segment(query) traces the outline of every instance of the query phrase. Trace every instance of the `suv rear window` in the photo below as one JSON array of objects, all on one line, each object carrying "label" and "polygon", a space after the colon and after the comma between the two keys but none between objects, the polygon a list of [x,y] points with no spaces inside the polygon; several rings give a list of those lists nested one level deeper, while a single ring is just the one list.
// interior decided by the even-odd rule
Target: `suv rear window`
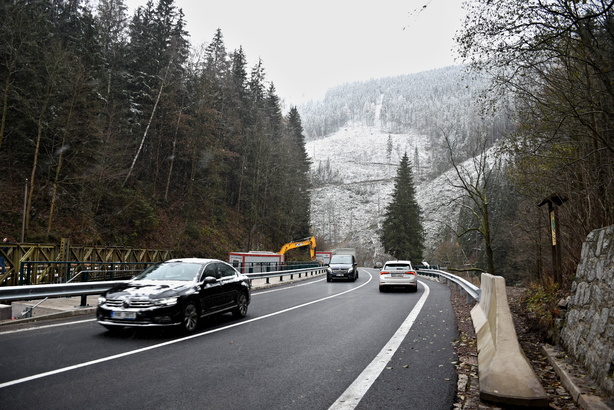
[{"label": "suv rear window", "polygon": [[410,264],[404,263],[390,263],[385,265],[384,269],[395,270],[412,270],[412,268]]}]

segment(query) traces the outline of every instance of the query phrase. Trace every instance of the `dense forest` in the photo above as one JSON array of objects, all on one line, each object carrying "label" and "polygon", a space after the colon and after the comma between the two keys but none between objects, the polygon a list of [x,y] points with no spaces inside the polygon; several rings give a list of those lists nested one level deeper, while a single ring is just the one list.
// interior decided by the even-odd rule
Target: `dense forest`
[{"label": "dense forest", "polygon": [[249,69],[244,49],[226,50],[220,29],[205,46],[194,47],[189,43],[182,11],[170,0],[150,1],[129,17],[125,0],[99,0],[93,7],[85,0],[8,0],[0,8],[0,176],[0,234],[16,241],[53,243],[64,237],[79,245],[102,245],[176,249],[177,255],[226,257],[228,251],[259,249],[276,250],[283,243],[309,235],[309,161],[305,152],[302,119],[294,106],[284,115],[273,82],[267,79],[262,61]]}]

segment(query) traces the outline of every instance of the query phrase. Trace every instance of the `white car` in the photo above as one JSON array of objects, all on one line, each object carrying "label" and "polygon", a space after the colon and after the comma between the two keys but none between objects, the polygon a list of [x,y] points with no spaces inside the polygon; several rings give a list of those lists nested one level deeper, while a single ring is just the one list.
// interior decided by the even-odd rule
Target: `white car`
[{"label": "white car", "polygon": [[417,291],[417,276],[415,270],[413,269],[410,261],[403,260],[387,261],[380,272],[379,281],[379,290],[382,292],[388,289],[396,287],[403,287],[413,292]]}]

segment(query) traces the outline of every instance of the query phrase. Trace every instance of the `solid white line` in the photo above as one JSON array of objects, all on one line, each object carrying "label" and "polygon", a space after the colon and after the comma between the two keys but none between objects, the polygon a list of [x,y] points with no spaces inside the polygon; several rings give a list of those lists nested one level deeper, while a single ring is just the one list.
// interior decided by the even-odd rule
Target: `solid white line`
[{"label": "solid white line", "polygon": [[[30,331],[69,325],[79,324],[87,322],[95,321],[97,319],[87,319],[83,320],[63,323],[58,324],[46,325],[21,329],[6,331],[0,331],[0,336],[10,334]],[[257,290],[253,290],[252,296],[255,296],[278,291],[314,284],[322,281],[325,279],[320,279],[310,282],[287,286],[282,286],[270,289],[265,289],[261,291]]]},{"label": "solid white line", "polygon": [[87,320],[83,320],[63,323],[47,325],[40,326],[14,330],[6,331],[0,331],[0,336],[8,334],[23,332],[43,329],[70,325],[79,324],[87,322],[95,321],[97,319],[85,319]]},{"label": "solid white line", "polygon": [[347,293],[357,290],[366,285],[374,278],[369,272],[365,272],[369,275],[369,280],[363,284],[354,288],[342,292],[276,312],[255,318],[239,322],[226,326],[208,331],[165,342],[139,349],[126,352],[94,360],[62,368],[30,376],[6,382],[0,384],[0,389],[27,382],[85,367],[121,358],[159,348],[218,332],[247,324],[294,310],[340,296]]},{"label": "solid white line", "polygon": [[420,282],[425,288],[424,293],[401,326],[379,353],[372,361],[328,410],[350,410],[354,409],[390,361],[411,328],[425,303],[430,293],[430,288],[420,280]]}]

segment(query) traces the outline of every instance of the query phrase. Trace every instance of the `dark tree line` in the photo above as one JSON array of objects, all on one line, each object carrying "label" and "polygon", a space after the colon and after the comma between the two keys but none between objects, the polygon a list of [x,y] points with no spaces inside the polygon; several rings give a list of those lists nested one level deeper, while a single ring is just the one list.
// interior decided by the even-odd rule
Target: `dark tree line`
[{"label": "dark tree line", "polygon": [[504,95],[512,95],[518,113],[514,119],[517,125],[506,145],[505,153],[510,163],[507,172],[507,180],[515,194],[515,200],[507,205],[515,207],[506,221],[510,229],[508,260],[525,265],[525,270],[538,276],[551,271],[548,210],[536,208],[546,198],[556,195],[567,200],[560,208],[561,237],[556,242],[563,247],[565,278],[573,277],[580,255],[581,243],[591,230],[614,224],[614,71],[614,2],[593,0],[579,1],[554,0],[550,1],[477,0],[471,3],[463,29],[458,38],[461,54],[473,69],[490,74],[496,83],[490,96],[494,101]]},{"label": "dark tree line", "polygon": [[412,260],[416,265],[421,263],[424,249],[424,229],[422,225],[421,211],[416,199],[416,195],[412,171],[412,165],[405,152],[400,162],[394,182],[394,189],[385,211],[380,234],[380,239],[386,253],[398,259]]},{"label": "dark tree line", "polygon": [[309,162],[305,149],[301,119],[295,107],[284,115],[273,83],[268,81],[261,60],[249,70],[243,48],[230,52],[225,49],[222,32],[218,30],[209,44],[195,50],[191,49],[182,11],[170,0],[150,1],[129,17],[124,0],[100,0],[95,11],[83,0],[10,0],[0,6],[0,176],[0,186],[3,192],[0,228],[18,240],[22,216],[21,206],[26,180],[25,240],[34,241],[71,237],[82,243],[173,247],[196,254],[223,256],[230,250],[259,248],[266,249],[309,235]]}]

